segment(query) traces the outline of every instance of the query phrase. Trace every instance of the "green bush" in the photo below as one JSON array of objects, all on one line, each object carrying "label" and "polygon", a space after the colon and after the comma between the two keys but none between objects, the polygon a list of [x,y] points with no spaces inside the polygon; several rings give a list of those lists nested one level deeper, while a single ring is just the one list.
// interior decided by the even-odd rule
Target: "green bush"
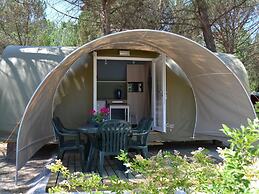
[{"label": "green bush", "polygon": [[254,188],[254,184],[259,181],[259,167],[258,169],[259,162],[258,158],[259,154],[258,139],[259,141],[259,122],[257,118],[253,122],[249,120],[247,127],[241,126],[241,129],[231,129],[224,124],[222,130],[230,139],[230,148],[220,149],[219,152],[222,159],[223,157],[223,163],[218,167],[220,167],[215,180],[212,185],[212,191],[222,193],[253,193],[257,188],[257,192],[259,192],[258,187]]},{"label": "green bush", "polygon": [[56,162],[48,166],[52,173],[61,173],[64,179],[64,181],[63,181],[56,186],[52,188],[50,188],[48,192],[50,193],[74,191],[81,191],[90,192],[94,191],[97,192],[100,190],[106,189],[106,185],[101,184],[101,177],[97,174],[85,174],[81,172],[70,173],[68,169],[67,168],[63,166],[62,162],[60,160],[56,160]]},{"label": "green bush", "polygon": [[59,161],[49,166],[52,172],[60,172],[63,176],[65,181],[57,186],[50,189],[49,192],[74,191],[85,191],[87,192],[107,190],[122,193],[126,190],[132,193],[172,193],[177,190],[182,190],[188,193],[259,193],[259,161],[258,157],[259,151],[258,145],[259,133],[259,120],[257,119],[252,122],[249,119],[247,127],[241,126],[241,129],[231,129],[224,125],[222,130],[229,138],[230,146],[223,149],[219,148],[218,151],[222,159],[222,163],[216,163],[207,155],[207,151],[201,148],[193,152],[191,157],[181,156],[176,150],[173,155],[172,153],[159,151],[157,155],[145,160],[138,154],[134,159],[130,160],[127,153],[122,151],[117,158],[122,161],[128,169],[126,173],[133,171],[142,174],[145,179],[136,183],[120,180],[116,177],[111,177],[108,185],[102,184],[102,178],[97,174],[70,173]]}]

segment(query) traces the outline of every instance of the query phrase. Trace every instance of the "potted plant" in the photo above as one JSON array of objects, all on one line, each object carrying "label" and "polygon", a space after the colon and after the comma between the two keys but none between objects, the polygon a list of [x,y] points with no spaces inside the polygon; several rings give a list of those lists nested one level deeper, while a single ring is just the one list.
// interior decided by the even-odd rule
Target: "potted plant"
[{"label": "potted plant", "polygon": [[93,109],[91,111],[90,109],[91,119],[90,117],[90,122],[98,126],[103,122],[109,119],[109,108],[105,107],[103,107],[99,110],[101,111],[97,111]]}]

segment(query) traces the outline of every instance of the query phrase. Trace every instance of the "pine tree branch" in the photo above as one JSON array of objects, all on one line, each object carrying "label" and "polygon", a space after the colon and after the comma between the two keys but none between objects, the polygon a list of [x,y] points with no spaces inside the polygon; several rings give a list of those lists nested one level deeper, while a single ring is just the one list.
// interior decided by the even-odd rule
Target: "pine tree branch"
[{"label": "pine tree branch", "polygon": [[78,20],[79,18],[80,17],[76,17],[66,13],[57,9],[52,5],[48,2],[46,2],[52,9],[59,13],[63,15],[72,18],[70,19],[74,19]]},{"label": "pine tree branch", "polygon": [[225,11],[217,17],[212,20],[211,25],[211,26],[215,24],[214,23],[220,19],[222,17],[230,12],[234,9],[239,7],[245,3],[246,1],[247,3],[247,0],[243,0],[240,4],[236,5],[235,5],[229,9]]}]

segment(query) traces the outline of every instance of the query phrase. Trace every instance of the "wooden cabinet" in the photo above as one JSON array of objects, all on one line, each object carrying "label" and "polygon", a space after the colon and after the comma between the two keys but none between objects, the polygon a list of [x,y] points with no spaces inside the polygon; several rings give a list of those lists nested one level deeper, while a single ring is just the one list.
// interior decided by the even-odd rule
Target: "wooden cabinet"
[{"label": "wooden cabinet", "polygon": [[[130,120],[132,124],[137,124],[140,120],[142,117],[146,117],[149,115],[150,111],[150,97],[149,93],[150,93],[148,84],[149,72],[149,64],[129,64],[131,65],[127,65],[127,82],[128,86],[127,99],[128,104],[130,108]],[[132,86],[129,85],[131,84],[135,85],[133,84],[136,83],[136,86],[133,86],[134,87],[136,87],[136,89],[132,90]]]},{"label": "wooden cabinet", "polygon": [[127,82],[145,82],[146,80],[145,76],[146,72],[146,65],[142,65],[141,63],[141,65],[135,64],[136,65],[131,64],[129,65],[127,65]]}]

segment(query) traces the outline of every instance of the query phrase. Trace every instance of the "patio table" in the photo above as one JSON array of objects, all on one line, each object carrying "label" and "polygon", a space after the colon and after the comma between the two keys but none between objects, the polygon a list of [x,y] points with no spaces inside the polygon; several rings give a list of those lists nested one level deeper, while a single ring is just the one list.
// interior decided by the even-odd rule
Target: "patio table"
[{"label": "patio table", "polygon": [[92,165],[91,165],[95,159],[95,153],[96,155],[95,148],[97,145],[97,139],[98,127],[93,124],[89,124],[89,123],[79,127],[79,129],[80,133],[86,135],[89,145],[88,156],[87,154],[86,168],[85,168],[87,172],[91,172],[92,170]]},{"label": "patio table", "polygon": [[94,158],[94,157],[95,151],[94,153],[95,147],[94,149],[97,140],[96,139],[96,135],[98,131],[98,127],[92,124],[86,124],[79,128],[80,133],[86,135],[89,143],[89,149],[86,164],[86,171],[91,171],[91,164]]}]

